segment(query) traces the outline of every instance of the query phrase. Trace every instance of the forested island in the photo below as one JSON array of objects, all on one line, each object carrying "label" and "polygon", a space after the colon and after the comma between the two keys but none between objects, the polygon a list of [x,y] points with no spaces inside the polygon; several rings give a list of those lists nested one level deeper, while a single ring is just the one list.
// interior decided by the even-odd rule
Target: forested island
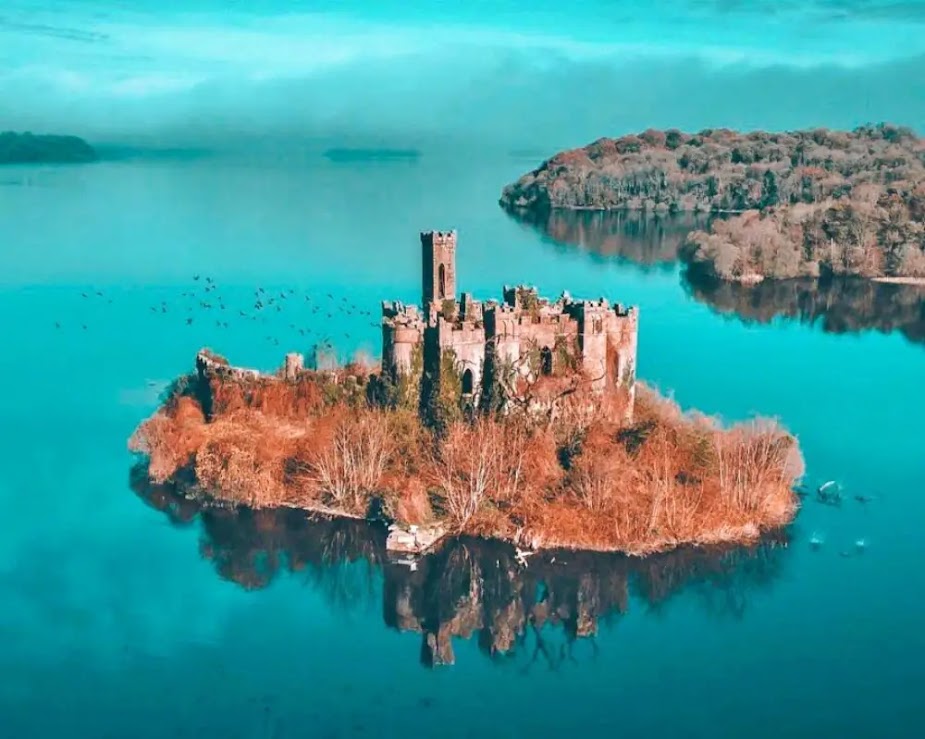
[{"label": "forested island", "polygon": [[0,133],[0,164],[67,163],[81,163],[95,161],[98,157],[96,152],[90,144],[77,136],[53,135],[38,135],[27,132],[19,133],[9,131]]},{"label": "forested island", "polygon": [[370,518],[390,523],[389,550],[421,555],[447,536],[478,536],[506,541],[528,550],[562,548],[647,554],[686,545],[747,543],[790,523],[798,508],[793,486],[804,470],[797,440],[772,419],[729,425],[696,413],[689,413],[636,381],[638,309],[603,299],[545,298],[530,286],[504,287],[501,300],[479,301],[465,291],[457,298],[456,231],[421,231],[422,305],[382,301],[382,361],[358,361],[342,366],[317,352],[307,367],[303,354],[289,353],[275,374],[237,367],[206,348],[197,353],[195,373],[180,378],[168,392],[161,409],[137,428],[129,448],[146,456],[151,482],[172,484],[197,500],[257,508],[289,507],[336,517]]},{"label": "forested island", "polygon": [[691,232],[681,253],[682,258],[720,279],[755,283],[765,278],[815,277],[827,274],[907,281],[925,280],[925,142],[910,129],[882,124],[843,132],[819,129],[781,133],[740,133],[724,129],[708,129],[695,134],[653,130],[616,139],[602,138],[586,147],[559,153],[503,190],[500,205],[516,214],[532,218],[555,209],[677,211],[698,211],[717,215],[706,230]]},{"label": "forested island", "polygon": [[[398,551],[423,552],[445,537],[464,535],[503,540],[529,550],[563,548],[645,555],[683,545],[747,544],[790,523],[799,507],[792,487],[803,471],[797,440],[771,420],[758,420],[726,427],[703,415],[683,413],[671,400],[638,386],[634,415],[628,419],[620,395],[598,396],[581,372],[559,377],[521,377],[525,402],[510,403],[505,411],[479,412],[470,406],[459,382],[447,383],[436,402],[455,412],[434,415],[406,382],[393,388],[377,366],[359,363],[323,370],[304,369],[290,357],[277,374],[231,367],[223,358],[205,350],[197,358],[198,372],[181,378],[170,389],[160,410],[138,427],[129,447],[145,456],[147,479],[156,484],[166,483],[199,505],[240,506],[252,509],[293,508],[327,516],[385,521],[393,527]],[[440,372],[454,374],[445,363]]]}]

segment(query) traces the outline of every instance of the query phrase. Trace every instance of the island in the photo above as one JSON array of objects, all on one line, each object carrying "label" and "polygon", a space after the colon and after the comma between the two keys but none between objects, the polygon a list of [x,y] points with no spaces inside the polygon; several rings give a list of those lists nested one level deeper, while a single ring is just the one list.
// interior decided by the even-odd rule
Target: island
[{"label": "island", "polygon": [[821,129],[774,133],[708,129],[695,134],[652,130],[615,139],[602,138],[585,147],[557,154],[503,190],[499,203],[514,214],[534,219],[554,209],[599,210],[640,210],[658,212],[698,211],[714,215],[707,228],[691,232],[680,254],[687,263],[719,279],[752,283],[768,278],[818,277],[824,274],[906,282],[925,282],[925,142],[910,129],[881,123],[844,132]]},{"label": "island", "polygon": [[195,371],[178,379],[165,395],[163,406],[134,432],[128,446],[144,457],[151,482],[171,485],[202,504],[299,509],[321,515],[382,521],[389,526],[387,549],[417,556],[449,538],[465,535],[506,541],[525,551],[564,548],[645,555],[682,546],[749,543],[790,523],[799,507],[793,487],[804,468],[796,439],[774,421],[759,419],[728,426],[701,414],[690,413],[635,380],[639,309],[599,299],[543,298],[531,286],[504,287],[502,300],[479,301],[456,289],[456,231],[421,233],[422,304],[382,303],[382,358],[379,364],[357,361],[338,366],[317,356],[307,366],[303,354],[289,353],[280,369],[272,374],[235,366],[208,349],[198,352]]},{"label": "island", "polygon": [[341,147],[326,150],[323,155],[330,161],[337,163],[356,163],[375,162],[379,163],[400,161],[409,162],[417,162],[421,155],[420,151],[413,149],[379,148],[351,148]]},{"label": "island", "polygon": [[83,163],[95,161],[98,157],[96,151],[84,140],[75,136],[53,135],[38,135],[30,133],[2,132],[0,136],[0,164],[68,163]]}]

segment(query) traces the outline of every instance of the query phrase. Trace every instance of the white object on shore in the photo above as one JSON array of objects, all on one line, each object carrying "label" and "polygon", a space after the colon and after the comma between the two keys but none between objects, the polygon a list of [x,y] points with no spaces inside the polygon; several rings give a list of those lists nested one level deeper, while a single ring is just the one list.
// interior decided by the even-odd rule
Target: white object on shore
[{"label": "white object on shore", "polygon": [[515,557],[520,565],[526,567],[527,563],[526,558],[535,554],[535,551],[516,548],[515,551]]}]

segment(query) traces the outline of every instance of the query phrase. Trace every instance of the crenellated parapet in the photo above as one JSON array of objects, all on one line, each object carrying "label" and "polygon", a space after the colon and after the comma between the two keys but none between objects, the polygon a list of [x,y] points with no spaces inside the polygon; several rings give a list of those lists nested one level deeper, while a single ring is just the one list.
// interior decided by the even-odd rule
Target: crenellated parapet
[{"label": "crenellated parapet", "polygon": [[456,260],[457,236],[455,231],[422,231],[422,310],[396,302],[383,302],[383,370],[394,375],[408,372],[413,365],[413,351],[423,351],[423,375],[439,384],[446,355],[450,351],[462,376],[463,393],[489,395],[502,367],[513,367],[531,383],[540,375],[581,369],[597,393],[620,387],[628,389],[631,397],[635,374],[638,322],[638,309],[610,303],[607,299],[575,300],[567,291],[554,301],[541,296],[537,288],[529,285],[503,286],[502,300],[476,301],[469,292],[456,297]]},{"label": "crenellated parapet", "polygon": [[411,372],[415,365],[415,353],[422,349],[426,324],[417,306],[404,304],[399,301],[382,301],[382,335],[383,339],[382,356],[383,371],[394,378]]}]

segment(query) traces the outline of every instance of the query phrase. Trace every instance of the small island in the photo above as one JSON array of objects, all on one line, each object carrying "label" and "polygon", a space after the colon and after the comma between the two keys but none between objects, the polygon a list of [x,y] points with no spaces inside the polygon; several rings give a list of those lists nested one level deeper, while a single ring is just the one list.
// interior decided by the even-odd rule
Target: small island
[{"label": "small island", "polygon": [[390,525],[387,549],[414,555],[429,551],[447,536],[467,535],[506,541],[526,550],[561,548],[648,554],[686,545],[754,543],[764,533],[789,525],[799,507],[792,487],[803,471],[797,440],[773,421],[760,419],[726,428],[713,418],[687,412],[636,381],[638,310],[602,299],[542,298],[533,287],[504,287],[502,300],[479,301],[456,290],[456,232],[422,232],[422,306],[382,302],[382,364],[356,361],[339,367],[317,356],[307,369],[302,354],[289,353],[280,371],[270,374],[234,366],[210,350],[199,351],[194,372],[175,381],[160,410],[138,427],[128,446],[146,457],[150,481],[169,484],[201,504],[300,509],[322,515],[383,521]]},{"label": "small island", "polygon": [[75,136],[53,135],[38,135],[30,133],[0,132],[0,164],[74,163],[83,163],[96,161],[98,157],[96,151],[84,140]]},{"label": "small island", "polygon": [[812,278],[826,274],[905,282],[925,282],[925,141],[908,128],[882,124],[843,132],[819,129],[779,133],[740,133],[724,129],[708,129],[695,134],[653,130],[616,139],[603,138],[583,148],[559,153],[503,190],[500,204],[516,215],[531,217],[556,209],[633,210],[660,212],[698,211],[715,215],[707,229],[691,232],[680,255],[685,261],[717,279],[753,283],[763,279]]},{"label": "small island", "polygon": [[341,147],[328,149],[324,153],[325,158],[334,163],[367,163],[371,162],[380,163],[396,162],[400,161],[409,162],[417,162],[422,154],[416,149],[376,148],[357,148]]}]

